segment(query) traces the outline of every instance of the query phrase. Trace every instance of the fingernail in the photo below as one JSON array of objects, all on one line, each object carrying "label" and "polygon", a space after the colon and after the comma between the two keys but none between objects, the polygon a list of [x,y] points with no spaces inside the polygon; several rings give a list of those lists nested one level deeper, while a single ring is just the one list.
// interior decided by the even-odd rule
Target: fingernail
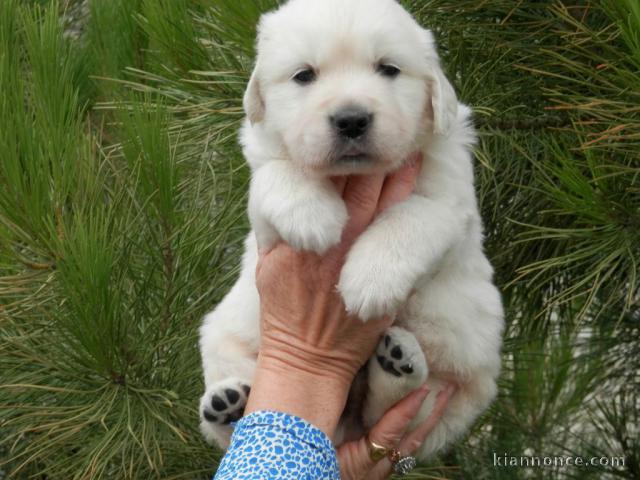
[{"label": "fingernail", "polygon": [[414,403],[415,401],[415,410],[419,409],[424,401],[428,395],[430,391],[426,384],[413,391],[407,398],[412,398],[411,402]]},{"label": "fingernail", "polygon": [[407,163],[408,166],[412,168],[415,168],[418,163],[419,157],[420,157],[420,153],[418,151],[417,153],[411,154]]},{"label": "fingernail", "polygon": [[413,415],[417,414],[417,413],[421,408],[430,391],[426,385],[424,385],[419,388],[415,390],[406,397],[402,402],[406,402],[405,405]]},{"label": "fingernail", "polygon": [[427,384],[423,384],[417,391],[418,392],[417,396],[421,399],[422,403],[426,398],[430,392],[430,390]]},{"label": "fingernail", "polygon": [[444,389],[439,392],[437,396],[440,397],[441,395],[445,395],[450,398],[456,392],[458,388],[457,385],[453,384],[448,384]]}]

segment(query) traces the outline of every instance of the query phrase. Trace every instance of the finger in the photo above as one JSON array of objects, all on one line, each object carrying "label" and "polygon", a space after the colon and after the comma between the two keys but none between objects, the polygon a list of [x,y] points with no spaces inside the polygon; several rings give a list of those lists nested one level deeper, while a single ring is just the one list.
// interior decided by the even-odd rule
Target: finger
[{"label": "finger", "polygon": [[344,239],[352,240],[365,230],[374,218],[383,184],[385,178],[383,174],[374,174],[365,176],[359,175],[349,177],[344,192],[343,196],[349,215],[349,222],[345,231]]},{"label": "finger", "polygon": [[338,177],[331,177],[330,179],[336,188],[336,190],[341,197],[343,196],[345,188],[347,183],[348,177],[346,176],[340,176]]},{"label": "finger", "polygon": [[424,385],[400,401],[390,408],[370,431],[368,437],[374,443],[387,447],[395,447],[401,439],[409,426],[419,411],[424,401],[428,395],[429,389]]},{"label": "finger", "polygon": [[263,256],[259,256],[258,259],[256,266],[255,273],[256,278],[260,276],[261,268],[262,270],[263,261],[264,257]]},{"label": "finger", "polygon": [[264,248],[259,248],[258,251],[258,261],[261,261],[275,249],[281,242],[274,244]]},{"label": "finger", "polygon": [[256,277],[259,277],[264,261],[267,255],[271,252],[271,248],[267,249],[259,249],[258,252],[258,260],[257,260],[255,273]]},{"label": "finger", "polygon": [[393,472],[393,467],[389,459],[386,458],[381,461],[374,467],[366,478],[369,480],[386,480],[390,478]]},{"label": "finger", "polygon": [[358,316],[354,316],[359,325],[359,328],[363,335],[367,335],[373,339],[371,351],[372,356],[383,335],[390,327],[392,327],[395,321],[395,315],[387,315],[380,318],[368,320],[363,326],[362,321]]},{"label": "finger", "polygon": [[288,245],[281,240],[264,247],[258,247],[258,258],[255,271],[257,277],[261,270],[263,264],[267,256],[269,256],[272,252],[278,248],[288,247]]},{"label": "finger", "polygon": [[368,354],[365,358],[369,358],[374,354],[382,336],[395,322],[395,316],[384,316],[380,318],[372,319],[363,324],[362,320],[355,315],[350,315],[347,317],[349,322],[354,322],[363,337],[361,338],[369,338],[368,347],[363,352]]},{"label": "finger", "polygon": [[[403,455],[411,455],[415,454],[435,427],[443,415],[450,399],[457,389],[454,385],[449,384],[445,389],[438,393],[433,409],[428,418],[414,430],[406,435],[398,445],[397,450]],[[393,471],[393,466],[389,460],[385,458],[372,470],[369,478],[377,480],[389,478]]]},{"label": "finger", "polygon": [[371,430],[368,435],[355,442],[344,445],[338,450],[342,474],[341,478],[348,479],[371,478],[367,474],[377,463],[371,459],[368,440],[378,445],[389,448],[393,448],[398,444],[405,433],[409,425],[418,412],[429,392],[427,388],[423,386],[406,397],[389,409]]},{"label": "finger", "polygon": [[399,450],[405,454],[413,454],[420,448],[429,434],[430,434],[441,419],[445,412],[449,401],[457,389],[455,385],[449,384],[446,388],[438,393],[433,409],[427,419],[414,430],[405,436],[400,445]]},{"label": "finger", "polygon": [[423,154],[419,153],[412,154],[409,160],[402,168],[388,176],[385,181],[380,196],[377,209],[377,215],[388,208],[407,199],[415,191],[416,182],[422,167]]}]

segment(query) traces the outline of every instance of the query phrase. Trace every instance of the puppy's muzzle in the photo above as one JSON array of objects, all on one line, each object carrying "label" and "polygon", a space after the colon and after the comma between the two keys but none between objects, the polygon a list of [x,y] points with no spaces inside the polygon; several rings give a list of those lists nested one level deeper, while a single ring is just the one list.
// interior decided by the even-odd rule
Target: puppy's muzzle
[{"label": "puppy's muzzle", "polygon": [[340,138],[348,140],[354,140],[359,139],[367,133],[373,121],[373,114],[363,109],[356,107],[347,107],[337,112],[329,118],[331,125],[335,132]]}]

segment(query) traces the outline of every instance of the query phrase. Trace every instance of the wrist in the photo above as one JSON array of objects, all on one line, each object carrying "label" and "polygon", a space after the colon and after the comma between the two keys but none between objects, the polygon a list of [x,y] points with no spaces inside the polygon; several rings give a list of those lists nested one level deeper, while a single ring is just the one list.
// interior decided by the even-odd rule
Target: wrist
[{"label": "wrist", "polygon": [[332,438],[346,403],[352,380],[340,372],[335,372],[331,369],[323,371],[315,362],[303,361],[296,357],[267,350],[260,353],[255,377],[250,396],[245,410],[245,414],[261,410],[279,411],[300,417],[318,428]]}]

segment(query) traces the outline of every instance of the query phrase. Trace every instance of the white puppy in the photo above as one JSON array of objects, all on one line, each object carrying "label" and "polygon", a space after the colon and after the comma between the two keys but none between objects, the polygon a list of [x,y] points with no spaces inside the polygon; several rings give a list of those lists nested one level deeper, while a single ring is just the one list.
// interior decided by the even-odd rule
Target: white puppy
[{"label": "white puppy", "polygon": [[[244,99],[247,118],[240,136],[252,172],[249,212],[253,230],[248,236],[240,278],[218,307],[205,318],[200,340],[206,391],[199,404],[204,436],[226,448],[232,429],[228,424],[241,416],[253,377],[259,344],[259,299],[255,285],[256,249],[282,239],[296,248],[324,252],[339,241],[348,216],[344,204],[329,179],[329,175],[394,171],[414,150],[424,152],[424,164],[415,192],[408,200],[385,211],[356,242],[349,254],[338,285],[348,311],[367,319],[396,313],[396,323],[382,340],[367,369],[368,390],[361,404],[360,423],[364,429],[375,423],[389,406],[426,381],[432,389],[415,423],[427,418],[444,381],[454,381],[459,387],[444,416],[417,455],[424,459],[463,434],[494,398],[499,370],[503,314],[500,296],[492,281],[492,268],[482,251],[482,226],[475,197],[471,149],[475,140],[468,107],[460,104],[441,69],[431,33],[421,28],[395,0],[291,0],[274,12],[264,15],[259,26],[258,59]],[[340,438],[351,438],[362,432],[345,423]]]}]

